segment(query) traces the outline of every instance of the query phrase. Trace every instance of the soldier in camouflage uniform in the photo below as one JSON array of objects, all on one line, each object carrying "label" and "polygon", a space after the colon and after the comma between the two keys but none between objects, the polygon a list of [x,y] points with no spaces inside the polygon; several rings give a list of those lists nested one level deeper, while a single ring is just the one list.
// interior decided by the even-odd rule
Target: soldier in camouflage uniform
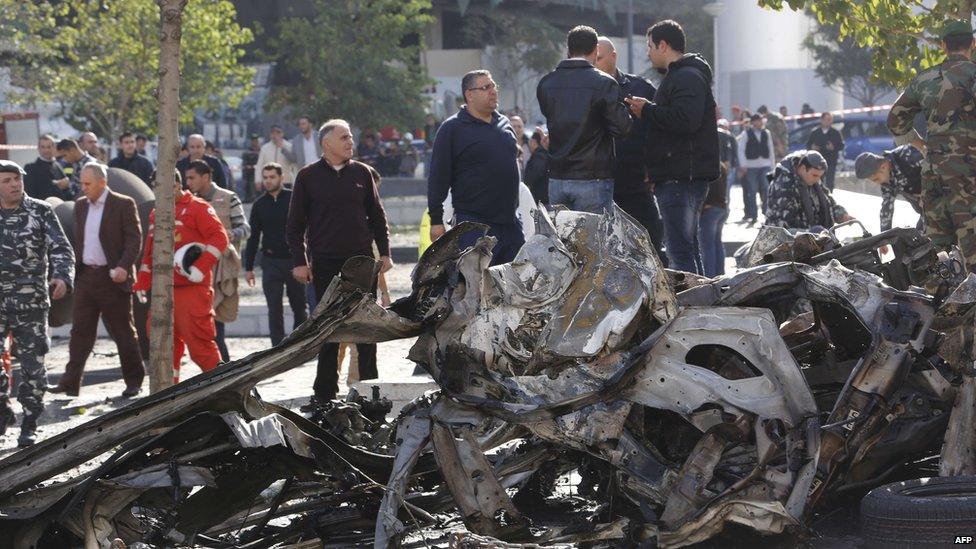
[{"label": "soldier in camouflage uniform", "polygon": [[[874,183],[880,185],[883,198],[880,215],[881,232],[892,229],[895,198],[900,195],[910,204],[917,213],[922,214],[921,197],[921,179],[923,155],[914,145],[903,145],[880,155],[868,152],[860,153],[855,162],[855,175],[860,179],[869,179]],[[924,217],[919,220],[917,228],[922,230]]]},{"label": "soldier in camouflage uniform", "polygon": [[[976,100],[973,95],[976,84],[976,63],[970,60],[973,46],[972,29],[967,21],[950,21],[942,32],[943,46],[947,56],[943,62],[920,73],[900,96],[892,107],[887,120],[888,127],[902,144],[907,140],[926,149],[926,158],[922,166],[922,202],[926,233],[937,247],[948,250],[953,244],[957,244],[969,270],[976,273],[976,160],[972,152],[976,146]],[[912,126],[917,113],[925,114],[927,125],[927,135],[924,145]]]},{"label": "soldier in camouflage uniform", "polygon": [[798,230],[809,230],[815,232],[832,227],[835,223],[852,220],[844,208],[835,203],[833,196],[820,180],[828,167],[826,159],[818,152],[802,150],[787,155],[767,177],[770,183],[766,216],[766,225]]},{"label": "soldier in camouflage uniform", "polygon": [[756,111],[765,118],[766,128],[769,131],[773,141],[774,149],[775,161],[778,162],[784,158],[788,152],[788,135],[789,131],[786,121],[780,113],[769,111],[765,104]]},{"label": "soldier in camouflage uniform", "polygon": [[[18,445],[24,447],[34,443],[37,421],[44,407],[43,396],[47,386],[44,358],[48,350],[47,321],[50,306],[49,289],[53,299],[60,299],[69,292],[73,278],[74,262],[73,251],[51,206],[45,202],[26,196],[22,179],[25,173],[19,164],[0,159],[0,335],[0,355],[5,349],[7,333],[12,335],[21,370],[17,396],[24,414]],[[10,403],[7,376],[0,376],[0,435],[13,421],[13,413]]]}]

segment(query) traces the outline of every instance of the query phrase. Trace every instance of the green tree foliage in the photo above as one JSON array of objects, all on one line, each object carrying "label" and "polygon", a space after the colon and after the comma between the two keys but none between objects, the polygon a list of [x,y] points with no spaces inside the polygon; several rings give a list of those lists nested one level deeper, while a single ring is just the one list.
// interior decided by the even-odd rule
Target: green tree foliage
[{"label": "green tree foliage", "polygon": [[428,14],[431,7],[430,0],[315,0],[312,18],[288,17],[279,21],[276,45],[280,68],[286,71],[269,97],[270,108],[290,108],[294,114],[305,113],[315,119],[346,118],[355,126],[377,128],[390,124],[403,128],[414,127],[422,121],[426,105],[424,90],[430,83],[420,62],[423,30],[433,20]]},{"label": "green tree foliage", "polygon": [[809,9],[822,24],[836,25],[840,39],[852,39],[858,46],[872,48],[872,67],[875,78],[899,88],[904,87],[920,68],[924,69],[942,61],[943,57],[940,46],[939,31],[947,19],[956,18],[969,21],[976,7],[976,0],[823,0],[757,0],[760,6],[778,10],[787,7],[794,9]]},{"label": "green tree foliage", "polygon": [[879,81],[872,76],[872,60],[874,53],[872,48],[859,46],[852,37],[840,38],[838,26],[834,24],[819,24],[816,29],[807,36],[803,43],[804,47],[812,53],[817,64],[816,73],[821,80],[829,86],[835,87],[857,100],[864,106],[874,106],[877,100],[894,89],[889,84]]},{"label": "green tree foliage", "polygon": [[[1,17],[0,30],[4,35],[3,46],[12,81],[20,90],[11,95],[13,100],[20,103],[53,102],[60,104],[67,120],[78,129],[89,129],[114,138],[124,129],[153,133],[158,117],[159,7],[155,0],[47,1],[0,0],[0,16],[15,12],[17,19]],[[254,70],[239,64],[245,46],[253,40],[251,30],[238,26],[234,5],[228,0],[191,0],[187,5],[183,20],[180,64],[182,73],[180,123],[192,123],[194,110],[235,104],[249,92]]]},{"label": "green tree foliage", "polygon": [[468,42],[489,45],[489,64],[493,72],[493,76],[506,93],[511,93],[516,107],[524,106],[526,102],[535,102],[534,94],[526,98],[522,97],[522,89],[525,84],[552,70],[563,57],[565,33],[540,19],[494,10],[482,15],[472,15],[465,18],[462,33]]}]

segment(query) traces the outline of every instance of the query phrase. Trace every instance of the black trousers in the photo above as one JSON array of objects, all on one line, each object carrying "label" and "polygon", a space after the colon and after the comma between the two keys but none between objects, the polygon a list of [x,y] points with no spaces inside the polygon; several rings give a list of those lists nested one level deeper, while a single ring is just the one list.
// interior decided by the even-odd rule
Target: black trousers
[{"label": "black trousers", "polygon": [[623,210],[638,221],[648,232],[652,245],[657,252],[664,266],[668,266],[667,256],[662,246],[663,236],[663,226],[655,196],[650,192],[638,192],[614,196],[614,202]]},{"label": "black trousers", "polygon": [[283,298],[286,293],[292,311],[293,319],[293,329],[307,320],[305,287],[292,277],[292,260],[288,258],[261,257],[262,285],[267,304],[270,336],[273,347],[277,345],[285,338],[285,328]]},{"label": "black trousers", "polygon": [[223,322],[215,321],[215,332],[216,334],[215,339],[220,355],[222,363],[229,362],[230,358],[228,349],[225,340],[225,325]]},{"label": "black trousers", "polygon": [[[324,343],[318,357],[317,372],[313,387],[314,395],[321,400],[329,400],[335,398],[338,392],[338,343]],[[313,259],[312,264],[313,283],[317,300],[320,301],[331,281],[340,271],[347,258],[341,259]],[[357,344],[359,373],[361,380],[375,379],[378,377],[376,361],[377,346],[373,344]],[[367,250],[360,254],[353,254],[372,257],[372,250]],[[377,281],[373,279],[372,290],[375,294]]]}]

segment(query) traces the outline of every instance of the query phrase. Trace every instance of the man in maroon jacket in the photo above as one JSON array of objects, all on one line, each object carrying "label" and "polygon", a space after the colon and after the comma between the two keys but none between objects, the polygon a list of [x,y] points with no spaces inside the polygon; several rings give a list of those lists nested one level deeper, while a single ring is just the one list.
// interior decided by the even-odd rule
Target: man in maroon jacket
[{"label": "man in maroon jacket", "polygon": [[69,346],[69,360],[65,372],[52,392],[77,396],[81,387],[84,368],[95,343],[98,320],[100,316],[117,346],[122,372],[126,387],[122,394],[126,397],[139,395],[144,377],[144,370],[133,320],[131,293],[135,272],[134,266],[139,257],[142,234],[135,203],[131,198],[113,192],[107,188],[107,167],[97,162],[82,167],[80,177],[82,195],[75,203],[75,228],[76,272],[72,328]]},{"label": "man in maroon jacket", "polygon": [[[349,124],[342,120],[330,120],[321,126],[320,133],[323,155],[319,160],[302,168],[295,179],[288,215],[286,235],[294,266],[292,275],[301,283],[314,285],[316,299],[320,300],[331,281],[340,271],[346,260],[355,256],[373,257],[372,246],[374,241],[381,256],[381,273],[390,270],[393,264],[390,257],[389,232],[385,212],[380,200],[374,173],[366,164],[353,160],[354,143]],[[320,351],[312,401],[323,402],[334,399],[338,391],[338,343],[325,343]],[[377,378],[376,344],[357,344],[360,378],[364,380]],[[375,294],[376,281],[372,287]]]}]

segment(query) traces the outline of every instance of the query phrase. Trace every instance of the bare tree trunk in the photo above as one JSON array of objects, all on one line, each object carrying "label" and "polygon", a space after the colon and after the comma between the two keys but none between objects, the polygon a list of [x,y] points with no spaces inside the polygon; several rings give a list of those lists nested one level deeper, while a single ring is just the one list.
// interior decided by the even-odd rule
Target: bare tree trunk
[{"label": "bare tree trunk", "polygon": [[158,125],[159,150],[155,187],[155,207],[153,253],[152,299],[150,315],[151,335],[151,359],[150,392],[155,393],[173,384],[173,261],[175,214],[174,186],[175,178],[175,166],[179,148],[178,133],[178,117],[180,106],[180,76],[179,67],[182,15],[188,0],[156,0],[161,12],[159,73],[160,80],[157,92],[159,104]]}]

